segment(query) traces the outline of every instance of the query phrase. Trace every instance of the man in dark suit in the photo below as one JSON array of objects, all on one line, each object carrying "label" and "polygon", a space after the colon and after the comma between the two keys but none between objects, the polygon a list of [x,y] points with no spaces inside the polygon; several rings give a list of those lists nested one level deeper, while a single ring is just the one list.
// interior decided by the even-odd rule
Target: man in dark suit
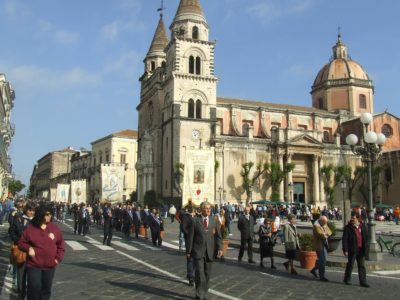
[{"label": "man in dark suit", "polygon": [[254,263],[253,258],[253,250],[252,250],[254,234],[254,229],[255,221],[254,217],[250,214],[250,206],[246,206],[244,210],[244,214],[239,217],[238,222],[238,230],[240,231],[241,235],[241,243],[238,257],[238,261],[241,262],[244,252],[246,244],[247,244],[248,261],[250,263]]},{"label": "man in dark suit", "polygon": [[367,228],[364,223],[360,220],[360,214],[353,211],[351,214],[351,218],[348,224],[344,228],[342,239],[342,249],[345,256],[347,256],[348,260],[346,267],[345,274],[343,282],[348,285],[352,284],[351,283],[351,277],[353,266],[356,259],[357,261],[359,280],[360,286],[368,288],[369,286],[366,280],[365,255],[366,256],[368,238],[367,237]]},{"label": "man in dark suit", "polygon": [[193,224],[188,231],[188,235],[186,249],[187,258],[193,258],[195,265],[195,275],[196,299],[206,299],[207,294],[209,287],[209,283],[213,258],[215,251],[215,246],[218,251],[218,257],[222,256],[222,239],[220,230],[214,218],[210,217],[211,209],[211,205],[207,201],[200,204],[201,211],[201,215],[193,219]]}]

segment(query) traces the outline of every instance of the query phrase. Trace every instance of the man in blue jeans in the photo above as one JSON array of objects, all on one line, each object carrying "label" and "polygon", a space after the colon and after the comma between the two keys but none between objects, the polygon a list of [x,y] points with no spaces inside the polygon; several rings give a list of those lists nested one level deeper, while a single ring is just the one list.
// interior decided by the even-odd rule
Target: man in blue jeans
[{"label": "man in blue jeans", "polygon": [[328,226],[327,227],[328,220],[326,216],[322,216],[314,223],[313,227],[314,245],[316,250],[318,259],[314,268],[310,271],[316,278],[318,277],[316,271],[318,268],[319,276],[320,281],[329,281],[325,276],[325,268],[327,256],[328,241],[328,237],[332,235],[332,233]]}]

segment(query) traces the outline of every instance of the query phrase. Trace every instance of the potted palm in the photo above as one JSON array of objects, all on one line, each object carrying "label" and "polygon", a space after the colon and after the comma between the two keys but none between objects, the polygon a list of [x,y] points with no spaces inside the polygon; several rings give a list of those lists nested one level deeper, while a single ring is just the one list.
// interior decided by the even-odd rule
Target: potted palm
[{"label": "potted palm", "polygon": [[227,228],[225,227],[224,227],[221,233],[223,241],[223,244],[222,255],[224,258],[226,254],[228,249],[229,244],[228,235],[229,233]]},{"label": "potted palm", "polygon": [[328,239],[328,252],[332,252],[336,250],[339,246],[341,241],[341,238],[336,236],[337,231],[336,224],[332,221],[328,221],[327,225],[331,231],[332,233],[330,237]]},{"label": "potted palm", "polygon": [[315,263],[317,259],[317,255],[315,250],[313,234],[309,233],[304,233],[299,236],[300,250],[299,256],[300,260],[301,267],[310,270],[315,266]]}]

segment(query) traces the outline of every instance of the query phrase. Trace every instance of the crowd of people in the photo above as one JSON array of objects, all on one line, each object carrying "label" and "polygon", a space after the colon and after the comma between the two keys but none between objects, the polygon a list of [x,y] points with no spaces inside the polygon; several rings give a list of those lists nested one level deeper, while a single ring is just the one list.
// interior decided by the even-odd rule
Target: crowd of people
[{"label": "crowd of people", "polygon": [[[297,275],[294,263],[299,247],[299,236],[296,226],[297,220],[312,221],[315,247],[318,257],[317,263],[310,273],[322,281],[328,281],[325,275],[325,267],[327,255],[327,242],[331,232],[326,223],[330,220],[339,220],[343,217],[340,208],[329,209],[320,207],[277,205],[273,206],[234,204],[212,205],[206,202],[197,207],[190,202],[183,209],[173,205],[149,209],[148,205],[142,206],[136,203],[114,204],[107,202],[91,205],[48,202],[29,202],[22,199],[15,200],[9,199],[0,203],[0,226],[5,219],[9,222],[9,235],[14,247],[25,253],[26,257],[22,264],[14,258],[13,265],[14,285],[22,299],[46,299],[50,297],[55,268],[63,259],[65,249],[61,230],[51,221],[54,217],[60,222],[65,222],[67,214],[74,220],[74,234],[85,236],[90,233],[91,226],[103,227],[104,232],[103,245],[111,245],[113,232],[119,231],[129,240],[143,236],[144,240],[150,238],[155,247],[161,246],[164,223],[169,217],[171,223],[179,222],[179,250],[185,248],[187,276],[189,285],[196,285],[196,299],[206,299],[210,277],[211,264],[214,259],[224,260],[222,240],[232,234],[231,227],[236,220],[240,236],[240,247],[237,262],[241,262],[246,251],[248,263],[253,264],[253,242],[257,241],[260,246],[260,267],[265,269],[264,258],[270,258],[270,269],[277,269],[274,259],[274,247],[279,237],[284,245],[287,260],[283,265],[290,274]],[[343,282],[349,285],[353,266],[357,260],[360,285],[368,288],[364,263],[367,238],[365,222],[367,215],[365,208],[353,209],[351,221],[344,229],[342,244],[344,255],[349,258]],[[400,209],[398,206],[390,212],[398,225]]]}]

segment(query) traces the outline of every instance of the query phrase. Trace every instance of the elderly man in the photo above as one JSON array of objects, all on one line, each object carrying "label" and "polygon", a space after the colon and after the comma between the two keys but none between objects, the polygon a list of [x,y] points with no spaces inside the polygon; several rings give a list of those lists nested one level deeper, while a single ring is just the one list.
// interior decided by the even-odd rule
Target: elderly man
[{"label": "elderly man", "polygon": [[325,276],[325,268],[327,256],[328,242],[328,237],[332,235],[332,233],[328,226],[327,227],[328,220],[326,216],[322,216],[314,223],[313,227],[314,245],[316,250],[318,259],[314,268],[310,271],[316,278],[318,277],[316,271],[318,268],[319,276],[320,281],[329,281]]},{"label": "elderly man", "polygon": [[253,248],[254,228],[255,222],[254,218],[250,213],[250,206],[246,206],[244,210],[244,214],[239,217],[238,222],[238,230],[240,231],[241,235],[241,243],[239,251],[238,260],[240,263],[245,252],[244,251],[247,243],[247,247],[248,261],[250,263],[254,263],[253,256]]},{"label": "elderly man", "polygon": [[222,239],[220,230],[214,218],[210,217],[211,206],[207,201],[200,204],[201,211],[201,215],[197,217],[193,218],[193,222],[188,231],[188,236],[186,242],[186,250],[187,258],[193,258],[195,266],[195,275],[196,299],[206,299],[209,286],[212,262],[215,251],[215,246],[217,249],[219,258],[222,254]]}]

